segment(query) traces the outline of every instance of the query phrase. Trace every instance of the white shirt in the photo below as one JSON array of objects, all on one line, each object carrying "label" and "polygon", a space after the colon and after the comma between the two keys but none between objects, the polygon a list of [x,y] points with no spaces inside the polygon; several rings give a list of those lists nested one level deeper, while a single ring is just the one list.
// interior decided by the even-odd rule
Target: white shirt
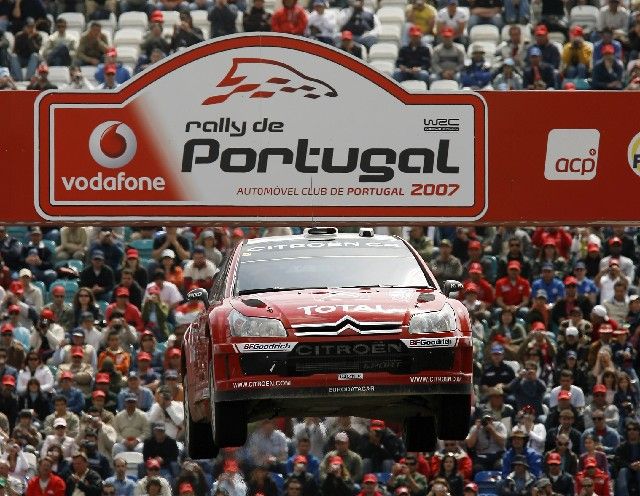
[{"label": "white shirt", "polygon": [[20,370],[16,385],[16,390],[18,394],[22,394],[26,392],[27,388],[27,384],[30,379],[34,377],[40,382],[40,389],[45,393],[50,393],[54,386],[55,381],[51,371],[46,365],[41,365],[36,368],[36,370],[34,374],[27,368]]},{"label": "white shirt", "polygon": [[443,25],[451,28],[457,31],[459,23],[467,23],[469,19],[468,13],[458,7],[452,19],[449,14],[447,7],[441,9],[437,12],[436,21],[437,25]]},{"label": "white shirt", "polygon": [[[183,298],[181,294],[176,285],[168,281],[164,281],[160,293],[160,300],[165,303],[171,307],[181,302]],[[151,282],[146,286],[144,298],[146,300],[149,296],[149,289],[157,284],[155,282]]]},{"label": "white shirt", "polygon": [[158,403],[154,403],[146,415],[151,424],[158,423],[164,423],[166,435],[174,439],[177,438],[179,427],[183,427],[184,421],[184,412],[182,402],[172,401],[171,405],[165,410],[169,417],[169,418],[166,417],[162,408]]},{"label": "white shirt", "polygon": [[[584,408],[585,404],[585,397],[582,389],[574,385],[570,385],[570,391],[571,395],[570,402],[571,405],[576,408]],[[557,386],[551,390],[549,400],[549,406],[552,408],[558,405],[558,395],[561,389],[561,386]]]},{"label": "white shirt", "polygon": [[185,279],[188,278],[192,279],[194,281],[201,280],[205,280],[209,278],[213,278],[219,270],[214,263],[209,260],[205,259],[205,266],[201,268],[195,266],[193,260],[189,261],[186,266],[183,274]]},{"label": "white shirt", "polygon": [[313,27],[317,28],[319,36],[333,36],[336,32],[337,26],[335,13],[332,11],[325,9],[324,13],[320,14],[314,10],[310,15],[308,19],[307,29],[306,31],[307,35],[312,35],[317,34],[311,32],[310,28]]},{"label": "white shirt", "polygon": [[69,460],[78,449],[75,439],[69,436],[65,436],[61,443],[61,438],[54,434],[47,436],[42,446],[41,451],[41,457],[46,456],[50,446],[55,444],[60,445],[63,453],[63,457]]}]

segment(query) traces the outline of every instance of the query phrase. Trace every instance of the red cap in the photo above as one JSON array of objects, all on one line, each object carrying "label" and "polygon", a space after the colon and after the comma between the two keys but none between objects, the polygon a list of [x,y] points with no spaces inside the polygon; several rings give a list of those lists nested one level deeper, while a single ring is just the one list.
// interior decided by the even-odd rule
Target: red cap
[{"label": "red cap", "polygon": [[373,430],[384,430],[386,427],[384,420],[374,419],[370,421],[370,429]]},{"label": "red cap", "polygon": [[470,282],[464,285],[465,294],[466,293],[473,292],[477,294],[479,291],[479,286],[472,282]]},{"label": "red cap", "polygon": [[156,285],[154,284],[147,290],[149,295],[156,294],[160,294],[161,292],[160,288]]},{"label": "red cap", "polygon": [[170,358],[174,358],[181,357],[181,350],[178,348],[173,347],[175,348],[169,348],[167,355]]},{"label": "red cap", "polygon": [[40,316],[42,319],[51,320],[55,320],[55,316],[52,310],[47,308],[45,308],[41,311]]},{"label": "red cap", "polygon": [[337,455],[334,455],[329,458],[329,464],[343,464],[343,458]]},{"label": "red cap", "polygon": [[587,251],[590,252],[599,252],[600,250],[599,245],[596,243],[588,243],[587,246]]},{"label": "red cap", "polygon": [[104,74],[111,74],[115,75],[117,71],[116,65],[114,64],[106,64],[104,67]]},{"label": "red cap", "polygon": [[605,394],[607,393],[607,389],[605,385],[603,384],[595,384],[592,390],[593,394],[599,393],[603,393]]},{"label": "red cap", "polygon": [[521,265],[519,261],[515,260],[510,260],[507,265],[507,269],[517,269],[519,272],[521,269]]},{"label": "red cap", "polygon": [[152,359],[151,355],[149,353],[142,351],[137,354],[137,358],[138,362],[143,361],[151,361]]},{"label": "red cap", "polygon": [[229,460],[225,460],[224,464],[223,469],[226,472],[238,472],[239,470],[238,464],[236,460],[228,459]]},{"label": "red cap", "polygon": [[483,273],[483,269],[481,264],[477,262],[474,262],[469,265],[468,273],[476,273],[481,274]]},{"label": "red cap", "polygon": [[602,46],[601,52],[603,55],[606,54],[614,54],[615,52],[614,46],[611,44],[607,44]]},{"label": "red cap", "polygon": [[574,285],[578,285],[578,280],[573,276],[567,276],[564,280],[564,284],[565,286]]},{"label": "red cap", "polygon": [[160,465],[159,461],[155,458],[149,458],[146,462],[146,467],[149,468],[160,468],[161,465]]},{"label": "red cap", "polygon": [[353,39],[353,35],[351,31],[346,30],[341,32],[341,39],[344,40],[351,40]]},{"label": "red cap", "polygon": [[470,482],[464,486],[464,490],[468,490],[478,493],[478,487],[476,483],[472,482]]},{"label": "red cap", "polygon": [[157,10],[151,13],[150,20],[153,23],[163,23],[164,21],[164,17],[162,11]]},{"label": "red cap", "polygon": [[546,327],[544,323],[539,321],[535,321],[537,322],[532,323],[531,327],[531,331],[545,331],[546,329]]},{"label": "red cap", "polygon": [[82,347],[80,346],[73,346],[71,350],[71,354],[73,356],[71,357],[76,356],[84,357],[84,351]]},{"label": "red cap", "polygon": [[8,312],[9,314],[16,313],[20,313],[21,308],[17,304],[13,304],[8,307]]},{"label": "red cap", "polygon": [[66,292],[64,287],[59,285],[55,286],[54,286],[51,292],[52,292],[52,295],[57,296],[64,296]]},{"label": "red cap", "polygon": [[16,380],[14,376],[10,375],[4,375],[2,378],[2,384],[6,386],[11,386],[15,387],[16,383]]},{"label": "red cap", "polygon": [[124,287],[118,287],[115,292],[116,297],[123,296],[129,297],[130,293],[128,288]]},{"label": "red cap", "polygon": [[559,453],[553,452],[547,456],[547,463],[548,465],[553,464],[561,464],[561,457]]},{"label": "red cap", "polygon": [[37,69],[39,73],[49,73],[49,68],[47,64],[43,62],[39,64]]},{"label": "red cap", "polygon": [[441,31],[441,36],[446,37],[453,37],[454,35],[454,30],[450,27],[444,27]]},{"label": "red cap", "polygon": [[116,57],[117,55],[117,51],[115,47],[109,47],[106,52],[105,55],[111,57]]},{"label": "red cap", "polygon": [[15,280],[10,283],[9,290],[15,294],[20,295],[24,294],[24,288],[22,282],[18,280]]},{"label": "red cap", "polygon": [[[622,242],[620,238],[616,236],[613,237],[608,240],[608,243],[610,246],[616,244],[622,244]],[[607,46],[611,46],[612,49],[613,47],[613,45],[604,45]],[[614,53],[614,51],[611,51],[611,53]]]},{"label": "red cap", "polygon": [[110,382],[110,377],[108,373],[98,373],[96,376],[95,382],[105,384],[103,383],[109,384]]},{"label": "red cap", "polygon": [[571,399],[571,392],[566,390],[561,390],[558,395],[558,398],[556,399],[560,400]]},{"label": "red cap", "polygon": [[595,457],[589,456],[585,458],[584,462],[584,466],[585,470],[587,468],[597,467],[597,462]]},{"label": "red cap", "polygon": [[575,26],[573,26],[570,30],[570,35],[573,37],[579,37],[583,36],[583,29],[581,26],[577,25]]},{"label": "red cap", "polygon": [[188,493],[193,493],[194,491],[193,487],[190,483],[186,482],[180,484],[179,489],[179,494]]},{"label": "red cap", "polygon": [[547,236],[544,240],[543,246],[552,246],[556,247],[557,245],[556,240],[550,236]]},{"label": "red cap", "polygon": [[365,474],[362,480],[364,484],[365,483],[369,483],[370,482],[376,484],[378,483],[378,479],[376,475],[372,473],[368,473],[370,474]]},{"label": "red cap", "polygon": [[480,241],[476,240],[470,240],[468,244],[468,249],[481,249],[482,247]]},{"label": "red cap", "polygon": [[11,323],[7,322],[0,327],[0,333],[5,334],[12,334],[14,329],[14,327]]},{"label": "red cap", "polygon": [[567,91],[576,90],[576,86],[573,82],[569,81],[564,83],[564,90],[569,90]]},{"label": "red cap", "polygon": [[307,457],[303,455],[296,455],[294,459],[294,464],[301,463],[307,464],[308,462]]},{"label": "red cap", "polygon": [[69,379],[73,380],[74,378],[74,374],[70,371],[63,371],[60,376],[60,381],[67,379]]},{"label": "red cap", "polygon": [[92,392],[92,397],[93,399],[102,398],[106,398],[106,394],[104,391],[100,390],[96,390]]},{"label": "red cap", "polygon": [[238,237],[243,238],[244,236],[244,231],[240,228],[235,228],[232,233],[233,238],[234,237]]},{"label": "red cap", "polygon": [[135,248],[131,248],[126,251],[126,258],[133,258],[137,259],[139,258],[139,254],[138,250],[134,249]]},{"label": "red cap", "polygon": [[548,34],[548,30],[546,26],[544,25],[537,25],[534,31],[535,36],[536,35],[546,35]]},{"label": "red cap", "polygon": [[422,36],[422,31],[419,26],[413,25],[412,25],[409,30],[409,36]]}]

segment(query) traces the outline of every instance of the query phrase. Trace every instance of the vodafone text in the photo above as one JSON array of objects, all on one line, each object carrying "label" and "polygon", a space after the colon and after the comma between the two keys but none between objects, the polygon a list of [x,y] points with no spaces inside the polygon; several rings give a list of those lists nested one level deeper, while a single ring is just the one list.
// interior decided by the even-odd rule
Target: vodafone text
[{"label": "vodafone text", "polygon": [[94,191],[164,191],[165,187],[165,178],[160,176],[152,178],[144,176],[140,177],[127,176],[124,172],[120,171],[116,176],[104,176],[102,172],[98,172],[96,176],[90,177],[79,176],[61,177],[64,188],[68,191],[75,190],[84,191],[88,189]]},{"label": "vodafone text", "polygon": [[456,376],[409,376],[410,383],[462,383],[462,377]]},{"label": "vodafone text", "polygon": [[276,381],[268,380],[262,380],[258,381],[248,381],[233,383],[233,389],[243,388],[264,387],[290,386],[291,386],[291,380],[280,380]]},{"label": "vodafone text", "polygon": [[[458,174],[461,167],[449,165],[449,152],[450,140],[440,138],[436,152],[429,148],[409,148],[398,151],[385,147],[367,148],[352,147],[348,149],[346,163],[334,164],[335,149],[310,146],[309,139],[298,139],[295,148],[267,148],[260,150],[248,147],[227,148],[222,150],[219,140],[207,138],[189,139],[184,145],[181,172],[191,173],[194,165],[212,165],[218,160],[221,171],[229,173],[267,173],[269,166],[294,165],[295,171],[306,174],[316,174],[321,170],[329,174],[351,174],[359,168],[362,173],[358,177],[358,182],[388,182],[394,178],[396,171],[407,174],[431,174],[435,172],[446,174]],[[313,156],[321,157],[314,165]]]}]

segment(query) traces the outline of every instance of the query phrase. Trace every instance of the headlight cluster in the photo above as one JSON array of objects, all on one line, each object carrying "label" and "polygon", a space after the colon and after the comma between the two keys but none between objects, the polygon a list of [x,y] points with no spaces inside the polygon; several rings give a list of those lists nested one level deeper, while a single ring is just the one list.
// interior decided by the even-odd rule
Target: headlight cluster
[{"label": "headlight cluster", "polygon": [[286,337],[287,333],[281,321],[277,319],[250,317],[245,316],[236,310],[232,310],[228,318],[232,335],[238,337]]},{"label": "headlight cluster", "polygon": [[452,331],[457,329],[457,325],[455,313],[450,305],[445,304],[441,310],[434,312],[426,312],[414,314],[411,319],[409,325],[409,332],[416,334],[423,334]]}]

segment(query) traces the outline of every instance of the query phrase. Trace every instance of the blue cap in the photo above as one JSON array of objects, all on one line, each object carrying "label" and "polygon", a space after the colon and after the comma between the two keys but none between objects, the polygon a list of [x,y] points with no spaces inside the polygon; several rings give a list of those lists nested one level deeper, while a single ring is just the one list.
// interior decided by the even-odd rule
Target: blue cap
[{"label": "blue cap", "polygon": [[504,352],[504,348],[502,345],[498,344],[494,344],[491,348],[491,353],[496,353],[503,354]]},{"label": "blue cap", "polygon": [[542,264],[542,270],[554,270],[554,267],[552,263],[546,262]]},{"label": "blue cap", "polygon": [[[80,336],[85,337],[85,333],[84,329],[80,327],[75,327],[72,332],[72,336]],[[93,320],[93,315],[92,318]]]},{"label": "blue cap", "polygon": [[566,358],[571,358],[569,357],[576,358],[577,358],[577,354],[576,351],[572,350],[568,350],[566,354]]},{"label": "blue cap", "polygon": [[504,60],[504,65],[511,66],[511,67],[515,66],[515,63],[513,59],[512,58],[508,58]]},{"label": "blue cap", "polygon": [[586,268],[585,262],[579,261],[575,264],[574,268]]},{"label": "blue cap", "polygon": [[130,393],[125,396],[125,402],[137,402],[138,400],[137,395],[133,394],[134,393]]},{"label": "blue cap", "polygon": [[532,56],[538,56],[538,57],[542,56],[542,52],[539,47],[535,46],[533,46],[530,50],[529,55]]},{"label": "blue cap", "polygon": [[92,259],[104,259],[105,258],[104,253],[102,250],[94,250],[92,253]]},{"label": "blue cap", "polygon": [[538,289],[535,294],[536,299],[537,298],[539,297],[543,297],[546,299],[548,299],[548,295],[545,289]]}]

